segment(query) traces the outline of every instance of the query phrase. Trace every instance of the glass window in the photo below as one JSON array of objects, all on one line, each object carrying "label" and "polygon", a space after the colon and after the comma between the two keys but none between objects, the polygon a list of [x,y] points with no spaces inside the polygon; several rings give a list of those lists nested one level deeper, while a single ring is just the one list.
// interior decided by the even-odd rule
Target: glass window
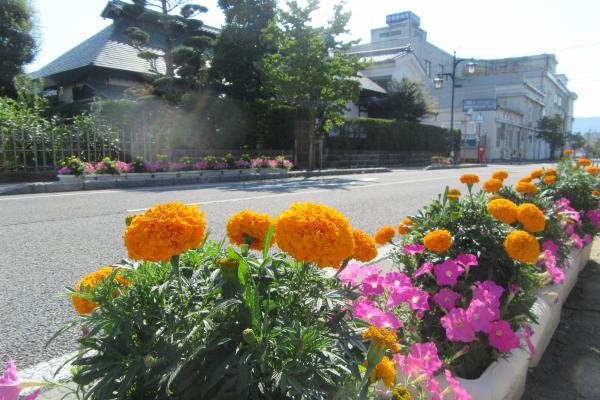
[{"label": "glass window", "polygon": [[427,77],[431,77],[431,62],[427,60],[425,62],[425,68]]}]

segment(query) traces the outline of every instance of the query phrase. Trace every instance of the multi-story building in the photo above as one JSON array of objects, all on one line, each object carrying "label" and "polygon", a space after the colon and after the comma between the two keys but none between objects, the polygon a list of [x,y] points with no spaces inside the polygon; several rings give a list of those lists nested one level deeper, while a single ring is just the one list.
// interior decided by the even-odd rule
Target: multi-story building
[{"label": "multi-story building", "polygon": [[[556,73],[557,59],[552,53],[530,56],[489,60],[471,59],[458,63],[455,73],[454,128],[462,131],[461,158],[474,159],[478,158],[478,149],[484,150],[486,160],[541,159],[549,157],[549,145],[536,137],[536,128],[540,118],[558,113],[564,118],[564,133],[571,131],[573,119],[573,104],[577,96],[567,88],[567,76]],[[372,29],[371,34],[371,43],[354,46],[350,52],[370,62],[363,74],[385,88],[391,80],[408,79],[421,82],[423,89],[432,100],[436,111],[435,116],[423,122],[450,128],[452,81],[447,75],[453,72],[453,56],[428,42],[426,32],[420,26],[420,18],[410,11],[386,16],[387,27]],[[437,78],[445,79],[441,89],[436,89],[433,81]],[[474,65],[474,72],[469,74],[468,64]]]}]

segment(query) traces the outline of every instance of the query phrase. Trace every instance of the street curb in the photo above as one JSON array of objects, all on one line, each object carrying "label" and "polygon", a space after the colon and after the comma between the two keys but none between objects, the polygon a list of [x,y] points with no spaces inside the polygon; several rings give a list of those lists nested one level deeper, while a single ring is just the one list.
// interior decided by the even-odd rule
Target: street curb
[{"label": "street curb", "polygon": [[448,165],[430,165],[422,169],[425,170],[430,170],[451,169],[456,169],[475,168],[486,167],[489,165],[484,163],[485,164],[470,164]]},{"label": "street curb", "polygon": [[85,181],[73,183],[49,182],[21,183],[2,188],[0,188],[0,196],[12,195],[31,194],[64,192],[94,190],[117,189],[170,186],[213,183],[224,183],[279,179],[294,178],[359,174],[392,172],[391,168],[354,168],[352,169],[340,169],[305,171],[291,171],[285,176],[261,175],[251,175],[208,177],[199,176],[197,177],[187,176],[168,178],[152,181],[147,180],[145,181]]}]

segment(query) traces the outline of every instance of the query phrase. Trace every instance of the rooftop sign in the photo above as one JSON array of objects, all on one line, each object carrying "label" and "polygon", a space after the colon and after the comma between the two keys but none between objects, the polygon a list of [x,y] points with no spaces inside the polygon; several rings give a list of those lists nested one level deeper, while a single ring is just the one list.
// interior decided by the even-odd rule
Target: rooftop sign
[{"label": "rooftop sign", "polygon": [[481,111],[496,110],[497,106],[496,99],[467,99],[463,101],[463,111],[467,112],[467,111],[471,110],[476,111]]},{"label": "rooftop sign", "polygon": [[386,22],[388,25],[401,22],[409,19],[415,22],[418,27],[420,24],[420,18],[416,15],[410,11],[406,11],[406,12],[397,13],[388,15],[386,17]]}]

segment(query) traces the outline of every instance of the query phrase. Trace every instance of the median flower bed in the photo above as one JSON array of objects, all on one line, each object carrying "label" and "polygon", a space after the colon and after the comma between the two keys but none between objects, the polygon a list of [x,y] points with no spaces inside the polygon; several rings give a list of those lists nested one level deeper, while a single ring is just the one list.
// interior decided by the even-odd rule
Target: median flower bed
[{"label": "median flower bed", "polygon": [[291,161],[287,160],[282,156],[271,158],[263,156],[251,159],[249,155],[243,155],[238,159],[229,154],[223,157],[207,156],[195,161],[186,155],[178,160],[170,163],[167,156],[158,155],[155,161],[144,160],[143,157],[137,157],[130,163],[119,160],[112,160],[108,156],[97,162],[84,162],[74,155],[60,162],[60,168],[56,171],[60,180],[67,181],[72,180],[73,177],[97,179],[104,176],[117,178],[120,176],[133,178],[140,177],[155,177],[188,174],[206,174],[217,171],[219,175],[230,174],[242,174],[246,172],[271,173],[275,172],[285,173],[294,167]]},{"label": "median flower bed", "polygon": [[[276,217],[247,210],[232,215],[227,222],[228,244],[207,238],[208,227],[201,206],[166,203],[125,219],[124,240],[131,261],[103,267],[80,280],[67,294],[78,315],[68,326],[81,332],[71,374],[80,392],[93,399],[284,399],[472,399],[518,398],[524,384],[529,355],[540,352],[538,324],[546,324],[548,304],[540,297],[542,288],[565,283],[574,257],[593,240],[600,227],[597,171],[567,157],[555,169],[535,170],[513,187],[505,184],[508,174],[499,170],[485,183],[475,174],[462,174],[455,188],[446,188],[437,199],[395,226],[384,226],[373,236],[352,227],[351,222],[337,210],[315,203],[296,203]],[[377,256],[376,244],[393,244],[391,261],[365,265]]]}]

